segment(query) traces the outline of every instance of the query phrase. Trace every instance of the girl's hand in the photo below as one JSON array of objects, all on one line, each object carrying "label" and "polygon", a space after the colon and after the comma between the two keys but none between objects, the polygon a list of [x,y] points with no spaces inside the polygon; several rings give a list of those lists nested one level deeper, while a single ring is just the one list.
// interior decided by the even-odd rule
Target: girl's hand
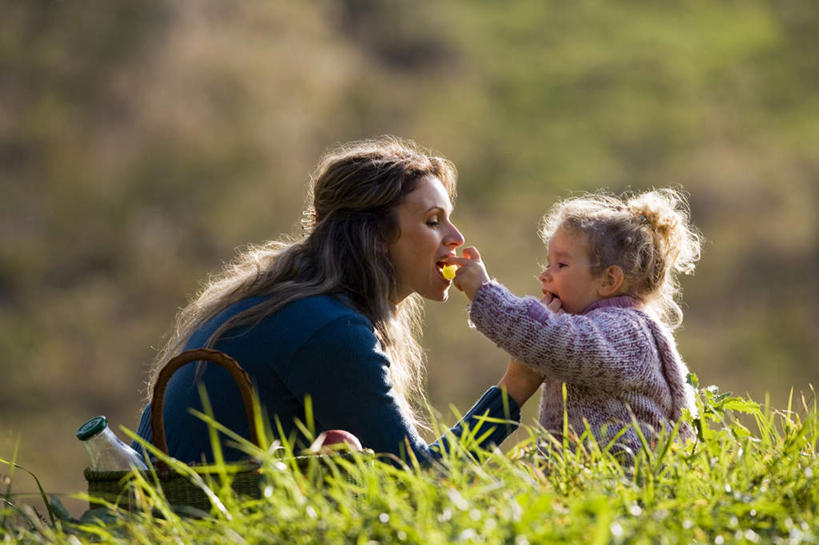
[{"label": "girl's hand", "polygon": [[560,299],[550,294],[545,294],[540,300],[540,302],[555,314],[564,314],[565,312],[562,308],[562,303]]},{"label": "girl's hand", "polygon": [[480,286],[490,280],[489,276],[481,259],[478,250],[474,247],[468,247],[463,250],[463,257],[451,257],[446,260],[446,264],[451,265],[457,265],[458,269],[453,282],[456,288],[463,292],[471,301],[474,297],[475,293]]},{"label": "girl's hand", "polygon": [[497,386],[506,389],[509,396],[517,403],[518,407],[522,407],[523,405],[539,387],[544,380],[544,376],[516,360],[511,358],[506,373]]}]

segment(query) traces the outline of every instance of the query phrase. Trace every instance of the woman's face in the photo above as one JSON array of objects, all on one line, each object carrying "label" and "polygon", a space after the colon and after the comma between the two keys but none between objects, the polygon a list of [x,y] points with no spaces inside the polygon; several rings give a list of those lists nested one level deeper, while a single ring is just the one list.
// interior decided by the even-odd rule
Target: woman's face
[{"label": "woman's face", "polygon": [[442,183],[437,177],[429,176],[420,180],[414,190],[406,195],[403,201],[395,209],[399,232],[399,237],[387,247],[396,274],[398,287],[397,300],[393,303],[398,303],[412,293],[417,293],[425,298],[442,301],[446,299],[451,282],[443,277],[441,261],[455,253],[455,249],[464,243],[464,237],[450,221],[450,215],[453,208],[448,195]]}]

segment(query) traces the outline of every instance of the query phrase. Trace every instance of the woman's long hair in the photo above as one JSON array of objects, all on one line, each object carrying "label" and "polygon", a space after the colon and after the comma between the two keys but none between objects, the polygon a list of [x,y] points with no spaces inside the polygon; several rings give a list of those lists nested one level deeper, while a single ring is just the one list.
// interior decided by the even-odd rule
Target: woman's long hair
[{"label": "woman's long hair", "polygon": [[180,352],[193,332],[229,306],[250,296],[267,296],[262,302],[234,316],[219,327],[208,340],[207,346],[212,346],[225,332],[236,327],[257,323],[294,300],[321,294],[340,295],[373,323],[376,333],[391,361],[390,374],[401,405],[417,425],[421,421],[415,408],[423,402],[424,357],[418,342],[422,309],[420,296],[414,294],[396,304],[398,285],[387,247],[401,235],[394,210],[425,176],[435,176],[442,182],[451,198],[455,196],[456,172],[453,164],[420,148],[413,142],[392,136],[341,145],[325,154],[312,175],[301,236],[284,241],[272,241],[246,249],[218,275],[211,277],[194,299],[177,316],[175,328],[154,363],[150,384],[154,383],[160,367],[171,357]]}]

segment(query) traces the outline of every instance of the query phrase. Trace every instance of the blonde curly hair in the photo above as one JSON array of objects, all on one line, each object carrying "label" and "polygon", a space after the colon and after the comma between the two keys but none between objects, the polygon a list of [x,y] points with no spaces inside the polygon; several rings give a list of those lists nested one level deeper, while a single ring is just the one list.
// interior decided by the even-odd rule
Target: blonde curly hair
[{"label": "blonde curly hair", "polygon": [[690,222],[690,210],[686,197],[681,191],[670,188],[661,188],[641,193],[616,196],[601,192],[574,197],[556,203],[543,219],[540,234],[546,245],[557,230],[563,228],[572,233],[584,235],[588,243],[593,274],[600,274],[609,266],[616,265],[622,269],[627,282],[628,294],[642,302],[648,312],[673,329],[682,323],[683,313],[678,301],[681,291],[678,274],[693,274],[701,253],[702,237]]}]

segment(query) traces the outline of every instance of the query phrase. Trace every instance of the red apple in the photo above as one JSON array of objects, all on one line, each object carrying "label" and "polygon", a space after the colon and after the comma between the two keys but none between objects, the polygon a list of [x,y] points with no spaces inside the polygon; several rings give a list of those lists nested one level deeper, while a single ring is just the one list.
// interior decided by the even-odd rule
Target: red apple
[{"label": "red apple", "polygon": [[317,437],[311,446],[310,450],[317,451],[323,450],[327,447],[331,447],[326,450],[336,450],[344,445],[348,448],[355,451],[361,451],[363,448],[361,443],[355,435],[345,430],[334,429],[323,432]]}]

